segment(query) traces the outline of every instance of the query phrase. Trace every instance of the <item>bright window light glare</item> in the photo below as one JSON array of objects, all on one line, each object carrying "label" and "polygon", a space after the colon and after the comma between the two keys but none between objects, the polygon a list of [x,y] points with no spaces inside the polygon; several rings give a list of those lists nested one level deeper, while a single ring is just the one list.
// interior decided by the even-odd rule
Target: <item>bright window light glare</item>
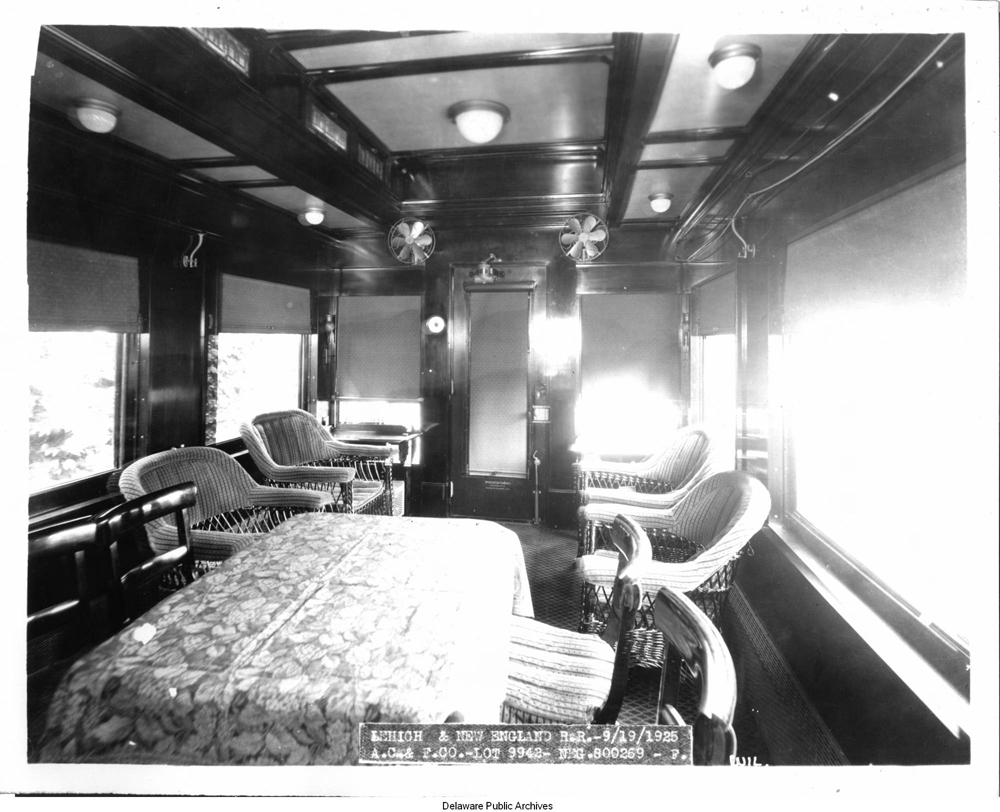
[{"label": "bright window light glare", "polygon": [[681,415],[675,404],[665,396],[652,393],[642,384],[620,380],[590,390],[579,398],[575,410],[576,449],[587,454],[627,455],[640,457],[650,455],[651,449],[660,448],[679,426]]}]

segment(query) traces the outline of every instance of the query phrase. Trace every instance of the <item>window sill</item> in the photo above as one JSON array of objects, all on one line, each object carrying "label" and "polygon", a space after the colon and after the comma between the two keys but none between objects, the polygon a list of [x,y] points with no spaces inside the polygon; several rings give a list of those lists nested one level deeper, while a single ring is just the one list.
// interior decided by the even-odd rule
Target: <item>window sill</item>
[{"label": "window sill", "polygon": [[[867,588],[858,589],[859,582],[869,579],[833,551],[804,538],[790,527],[772,521],[763,531],[776,547],[842,617],[910,688],[953,735],[970,734],[970,703],[968,693],[969,656],[914,618],[906,618],[899,604],[868,581]],[[948,664],[944,673],[931,663]]]}]

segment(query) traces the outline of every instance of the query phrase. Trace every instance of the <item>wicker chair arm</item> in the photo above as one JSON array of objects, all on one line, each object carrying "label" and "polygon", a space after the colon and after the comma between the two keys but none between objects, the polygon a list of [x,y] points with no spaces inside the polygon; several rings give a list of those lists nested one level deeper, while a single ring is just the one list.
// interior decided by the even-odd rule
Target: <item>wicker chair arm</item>
[{"label": "wicker chair arm", "polygon": [[334,457],[358,458],[373,457],[389,462],[393,459],[394,449],[392,445],[380,445],[358,444],[335,440],[325,441]]},{"label": "wicker chair arm", "polygon": [[[189,529],[190,545],[196,561],[222,561],[249,547],[265,534],[234,534],[229,532]],[[176,527],[162,523],[154,525],[151,523],[146,530],[149,543],[154,552],[162,552],[176,547],[178,543],[178,536]]]},{"label": "wicker chair arm", "polygon": [[296,484],[312,484],[316,483],[331,484],[339,484],[351,482],[356,478],[356,472],[353,468],[324,465],[303,465],[297,466],[275,465],[269,467],[267,471],[262,471],[268,479],[278,482]]},{"label": "wicker chair arm", "polygon": [[289,488],[282,488],[258,485],[251,488],[248,495],[249,503],[255,506],[280,508],[287,507],[298,507],[313,510],[320,510],[333,503],[333,495],[328,491],[323,491]]},{"label": "wicker chair arm", "polygon": [[[672,563],[653,561],[648,564],[642,578],[642,586],[645,594],[655,596],[661,588],[666,587],[679,592],[689,592],[699,587],[728,561],[723,561],[720,565],[706,564],[703,555],[691,561],[680,563]],[[607,555],[596,554],[582,556],[577,562],[577,568],[584,582],[598,586],[602,586],[610,590],[613,585],[617,570],[617,559]]]},{"label": "wicker chair arm", "polygon": [[592,503],[578,509],[579,518],[585,522],[603,526],[611,526],[618,514],[623,514],[634,520],[646,532],[654,531],[677,532],[676,527],[677,521],[673,513],[659,509],[635,506],[630,506],[621,502],[607,503]]},{"label": "wicker chair arm", "polygon": [[635,507],[663,510],[674,507],[684,495],[684,491],[648,492],[625,490],[618,488],[607,488],[587,487],[581,494],[581,504],[613,503]]}]

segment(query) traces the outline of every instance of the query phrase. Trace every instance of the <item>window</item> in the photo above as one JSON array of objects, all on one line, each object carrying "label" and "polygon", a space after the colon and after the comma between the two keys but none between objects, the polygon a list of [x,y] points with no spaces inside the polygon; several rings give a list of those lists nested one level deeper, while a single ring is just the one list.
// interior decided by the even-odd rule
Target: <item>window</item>
[{"label": "window", "polygon": [[420,424],[420,296],[401,295],[397,296],[363,296],[339,297],[338,304],[336,390],[336,422],[341,423],[376,423],[415,426]]},{"label": "window", "polygon": [[575,416],[578,449],[614,455],[642,455],[659,446],[679,426],[680,416],[677,400],[680,390],[680,356],[678,344],[680,305],[677,295],[654,293],[630,294],[592,294],[581,297],[582,362],[581,389]]},{"label": "window", "polygon": [[140,367],[137,336],[141,330],[137,258],[28,239],[27,251],[29,332],[25,348],[28,376],[29,491],[33,493],[111,470],[132,460],[141,450],[138,437],[126,435],[125,428],[137,426]]},{"label": "window", "polygon": [[[953,416],[968,396],[970,382],[962,353],[948,338],[961,335],[965,269],[964,222],[964,167],[957,167],[838,221],[790,245],[786,270],[784,368],[786,451],[790,470],[786,482],[786,500],[791,518],[813,534],[832,543],[905,603],[920,620],[964,641],[966,617],[962,611],[975,534],[964,532],[969,512],[966,472],[972,470],[978,440],[955,424]],[[935,228],[925,228],[933,215]]]},{"label": "window", "polygon": [[239,425],[262,413],[298,407],[300,403],[302,336],[293,334],[220,333],[218,337],[218,395],[215,436],[219,440],[239,437]]},{"label": "window", "polygon": [[737,346],[735,333],[736,319],[736,273],[731,271],[700,285],[692,294],[693,322],[691,347],[693,419],[708,426],[725,459],[735,463],[737,426]]},{"label": "window", "polygon": [[316,378],[310,368],[315,361],[308,352],[310,344],[306,337],[311,333],[311,297],[308,289],[231,275],[223,274],[221,278],[219,328],[218,336],[209,336],[209,397],[206,409],[206,441],[212,443],[239,437],[239,425],[264,412],[302,407],[307,398],[307,382]]},{"label": "window", "polygon": [[703,337],[696,343],[700,357],[699,408],[698,421],[709,426],[720,450],[720,457],[734,462],[736,453],[736,433],[737,395],[736,391],[737,367],[736,336],[723,334]]},{"label": "window", "polygon": [[26,350],[26,367],[29,371],[29,492],[38,492],[60,483],[114,469],[118,462],[115,448],[118,370],[120,363],[121,335],[107,332],[29,332]]}]

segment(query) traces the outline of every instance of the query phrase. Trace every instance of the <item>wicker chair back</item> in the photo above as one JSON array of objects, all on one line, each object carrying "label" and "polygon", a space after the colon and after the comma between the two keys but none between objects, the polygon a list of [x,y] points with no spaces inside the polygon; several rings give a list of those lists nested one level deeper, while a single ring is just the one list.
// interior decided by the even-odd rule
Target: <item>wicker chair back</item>
[{"label": "wicker chair back", "polygon": [[300,409],[291,409],[261,414],[253,418],[252,425],[257,431],[266,452],[278,465],[300,465],[333,457],[329,448],[330,434],[313,414]]},{"label": "wicker chair back", "polygon": [[[190,481],[197,485],[197,503],[188,513],[190,524],[197,524],[216,515],[241,508],[248,503],[250,491],[255,485],[254,481],[236,460],[219,449],[207,447],[191,447],[163,451],[138,460],[123,471],[118,486],[127,500],[136,499],[156,491]],[[175,526],[174,514],[169,514],[151,521],[149,526]],[[176,530],[171,534],[176,540]]]}]

